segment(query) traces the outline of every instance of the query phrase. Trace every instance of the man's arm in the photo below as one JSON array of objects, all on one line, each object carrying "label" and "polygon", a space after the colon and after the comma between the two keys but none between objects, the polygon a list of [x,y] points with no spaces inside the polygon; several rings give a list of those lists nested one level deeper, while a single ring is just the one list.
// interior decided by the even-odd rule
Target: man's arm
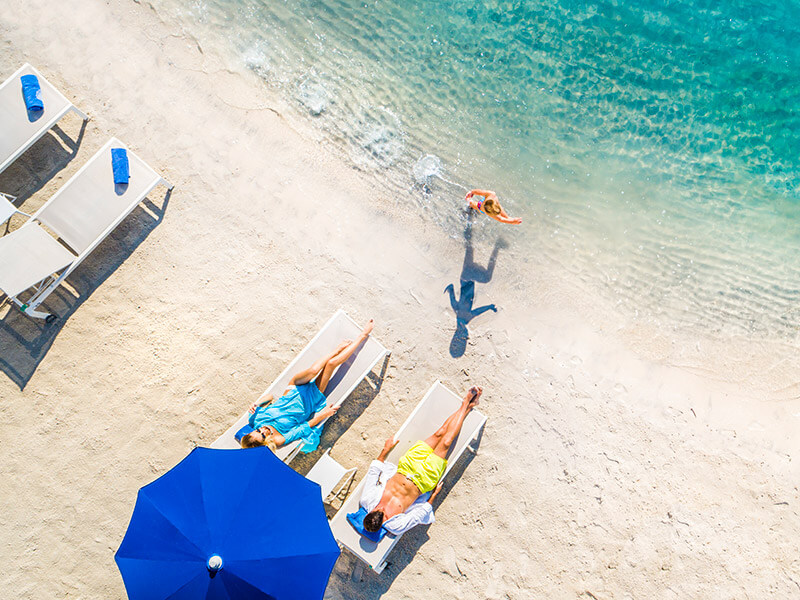
[{"label": "man's arm", "polygon": [[400,441],[393,438],[386,439],[386,441],[383,448],[376,459],[377,461],[384,462],[391,451]]},{"label": "man's arm", "polygon": [[429,502],[419,502],[413,504],[404,512],[394,516],[384,522],[384,528],[391,533],[397,535],[401,535],[416,526],[422,524],[426,525],[434,522],[435,518],[432,506]]},{"label": "man's arm", "polygon": [[428,504],[433,505],[434,502],[436,498],[440,492],[442,488],[442,481],[439,481],[439,482],[436,487],[427,501]]},{"label": "man's arm", "polygon": [[380,479],[386,467],[384,463],[390,451],[399,443],[390,437],[385,443],[383,448],[378,456],[370,465],[364,478],[364,485],[360,502],[360,505],[369,510],[371,510],[379,503],[382,490],[380,486]]}]

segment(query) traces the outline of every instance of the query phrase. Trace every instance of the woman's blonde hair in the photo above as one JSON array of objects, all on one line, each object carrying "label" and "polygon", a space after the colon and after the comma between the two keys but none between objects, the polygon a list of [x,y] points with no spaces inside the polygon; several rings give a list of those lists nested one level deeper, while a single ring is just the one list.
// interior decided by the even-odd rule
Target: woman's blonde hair
[{"label": "woman's blonde hair", "polygon": [[483,207],[484,211],[489,215],[496,215],[500,214],[501,210],[499,203],[492,197],[489,197],[484,200]]},{"label": "woman's blonde hair", "polygon": [[272,436],[265,436],[264,440],[259,439],[253,434],[257,433],[255,431],[242,436],[240,443],[243,448],[251,448],[265,446],[273,452],[277,451],[277,445]]}]

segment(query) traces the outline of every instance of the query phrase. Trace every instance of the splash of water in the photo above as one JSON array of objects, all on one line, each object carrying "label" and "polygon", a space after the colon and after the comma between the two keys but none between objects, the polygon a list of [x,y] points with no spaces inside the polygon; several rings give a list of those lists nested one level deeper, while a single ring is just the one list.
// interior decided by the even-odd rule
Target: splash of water
[{"label": "splash of water", "polygon": [[428,186],[432,177],[438,178],[447,183],[458,187],[468,191],[468,188],[460,184],[447,179],[442,174],[443,168],[441,159],[437,156],[432,154],[427,154],[418,159],[412,168],[412,173],[416,182],[421,185]]},{"label": "splash of water", "polygon": [[309,75],[302,80],[298,86],[298,99],[301,104],[308,109],[309,113],[314,116],[318,116],[327,108],[331,101],[331,95],[323,81],[313,75]]}]

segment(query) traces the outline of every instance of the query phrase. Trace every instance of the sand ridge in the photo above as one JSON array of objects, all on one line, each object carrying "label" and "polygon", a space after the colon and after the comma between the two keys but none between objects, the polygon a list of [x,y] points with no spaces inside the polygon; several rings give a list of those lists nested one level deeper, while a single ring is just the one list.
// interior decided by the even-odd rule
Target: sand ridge
[{"label": "sand ridge", "polygon": [[[62,318],[53,334],[15,314],[4,316],[0,330],[0,401],[3,486],[0,495],[0,557],[6,565],[0,584],[15,598],[124,598],[126,593],[112,558],[126,528],[137,490],[176,464],[193,446],[211,443],[262,390],[338,307],[360,321],[376,318],[375,335],[394,352],[378,396],[365,387],[344,405],[331,455],[361,472],[436,378],[460,391],[473,382],[485,387],[482,410],[490,418],[477,455],[466,460],[438,506],[436,524],[405,535],[385,573],[350,581],[351,557],[339,559],[326,598],[686,598],[794,597],[800,590],[798,492],[791,450],[766,442],[778,419],[764,419],[765,433],[748,428],[751,412],[720,414],[721,400],[753,398],[747,387],[646,359],[559,307],[561,295],[537,273],[514,273],[500,260],[491,283],[477,286],[476,304],[495,301],[502,310],[475,318],[464,358],[452,359],[447,349],[456,323],[443,288],[457,282],[464,249],[458,240],[440,239],[434,227],[375,199],[368,178],[286,124],[251,84],[166,25],[148,5],[124,0],[63,2],[9,0],[0,12],[0,71],[6,75],[28,60],[91,117],[74,158],[57,135],[49,135],[0,177],[1,188],[24,197],[23,210],[34,211],[113,134],[177,186],[163,210],[163,189],[151,195],[152,207],[134,213],[75,275],[71,284],[81,297],[58,295]],[[523,300],[513,283],[518,276],[530,278],[542,293]],[[80,120],[68,116],[60,127],[74,140],[81,130]],[[480,244],[475,255],[484,261],[491,249]]]}]

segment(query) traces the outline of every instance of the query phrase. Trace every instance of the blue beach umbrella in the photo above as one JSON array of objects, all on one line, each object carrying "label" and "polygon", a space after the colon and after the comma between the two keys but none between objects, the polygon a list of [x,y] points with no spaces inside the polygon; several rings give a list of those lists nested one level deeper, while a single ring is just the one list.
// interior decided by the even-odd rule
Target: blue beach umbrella
[{"label": "blue beach umbrella", "polygon": [[319,487],[298,474],[280,460],[266,447],[241,450],[221,450],[197,448],[171,470],[152,483],[140,489],[128,529],[115,558],[130,600],[317,600],[322,598],[332,569],[340,553],[327,522]]}]

